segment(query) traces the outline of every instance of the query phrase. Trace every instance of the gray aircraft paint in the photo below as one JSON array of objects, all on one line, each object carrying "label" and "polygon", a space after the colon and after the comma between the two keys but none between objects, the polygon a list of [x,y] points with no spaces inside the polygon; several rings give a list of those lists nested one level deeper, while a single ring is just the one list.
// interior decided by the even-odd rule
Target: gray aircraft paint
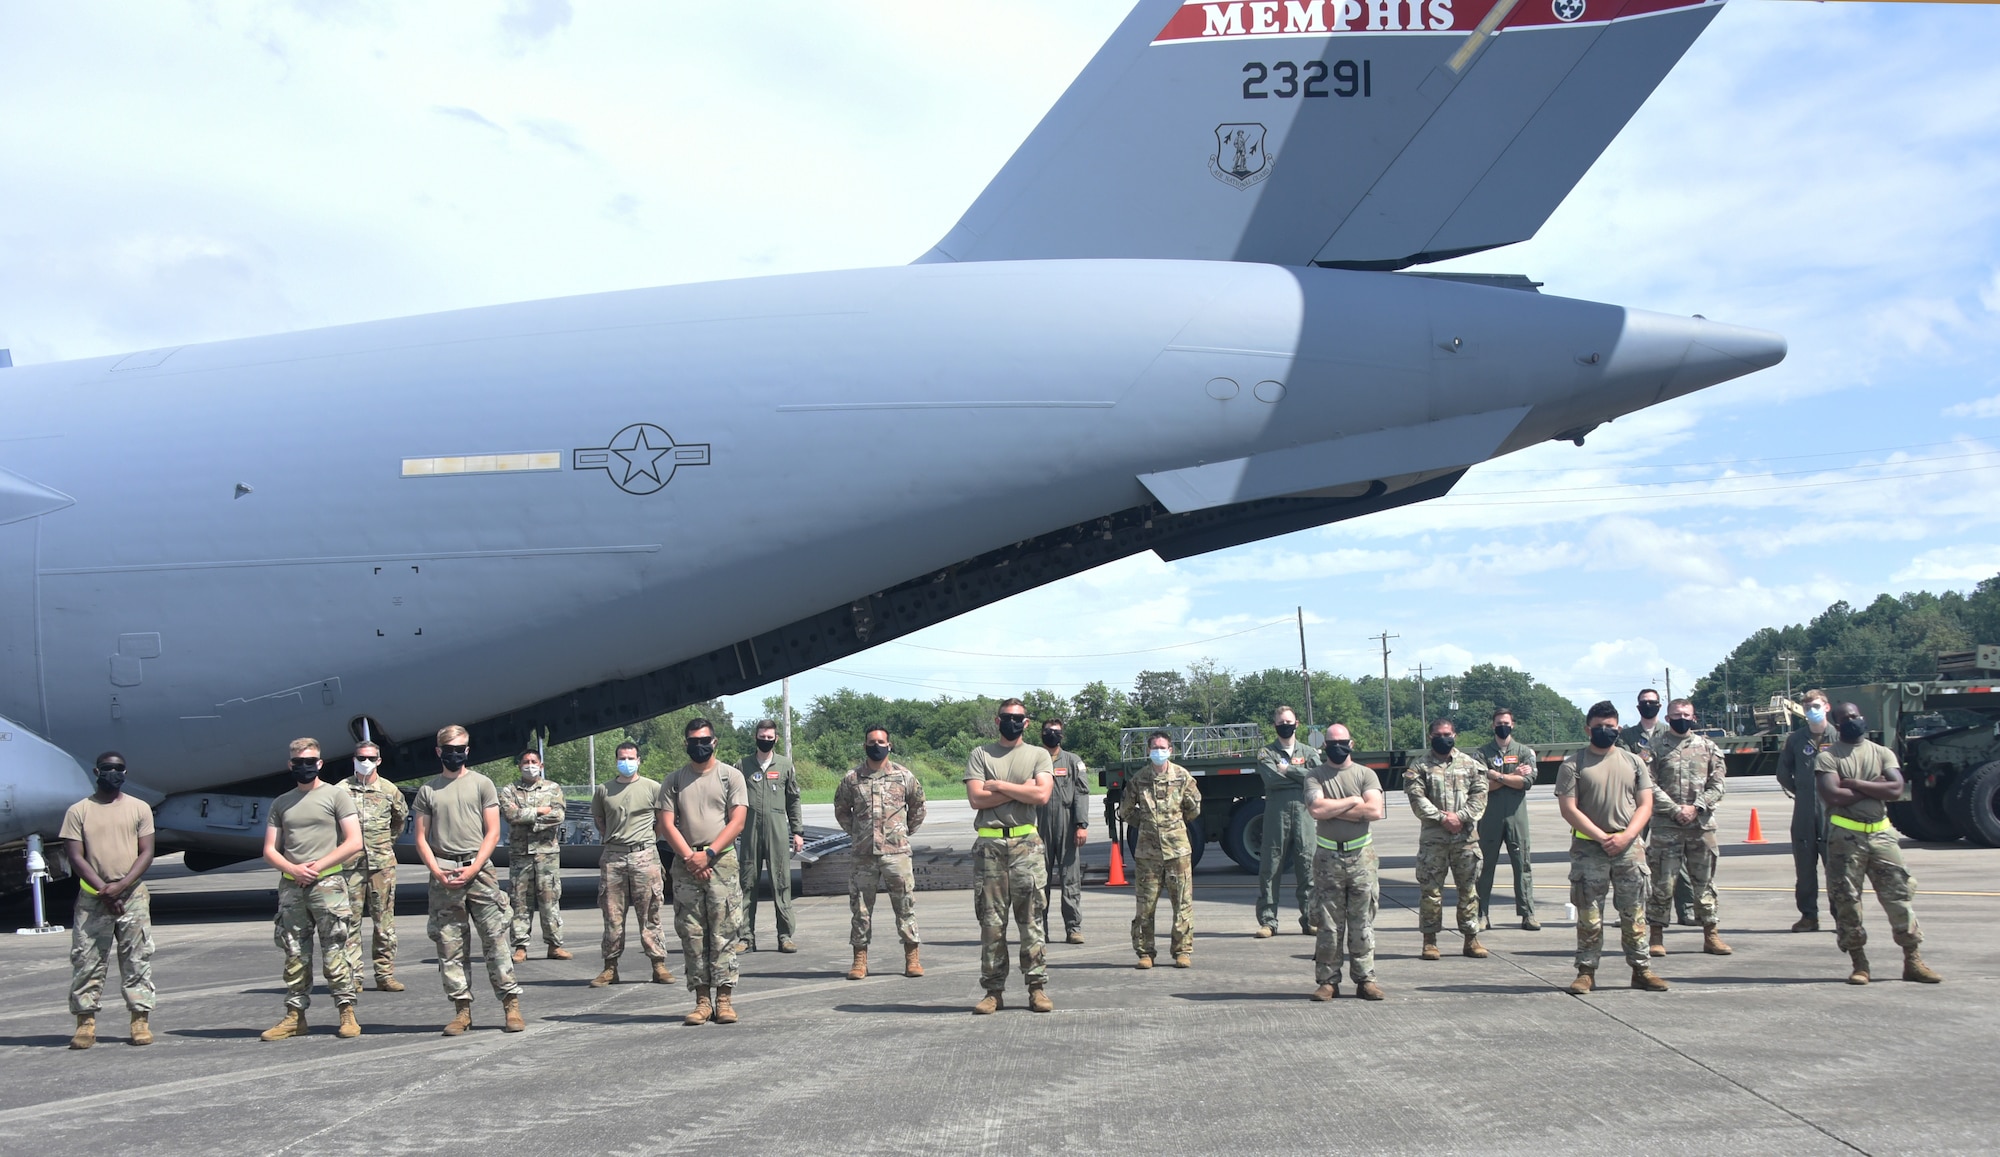
[{"label": "gray aircraft paint", "polygon": [[[79,760],[109,747],[128,755],[133,793],[161,805],[161,847],[237,855],[288,739],[314,734],[334,758],[349,753],[364,718],[401,778],[422,773],[435,727],[460,721],[485,759],[541,735],[554,742],[772,679],[1143,548],[1177,558],[1445,493],[1466,466],[1776,363],[1785,347],[1775,334],[1433,276],[1301,267],[1339,223],[1283,211],[1293,265],[1162,259],[1236,232],[1215,256],[1233,256],[1278,202],[1205,231],[1192,201],[1144,259],[965,261],[673,287],[552,300],[4,371],[10,427],[0,439],[0,841],[54,828],[62,807],[88,789]],[[1148,0],[1022,150],[1031,160],[1078,94],[1112,85],[1102,62],[1133,47],[1156,85],[1226,48],[1149,44],[1171,6]],[[1463,90],[1375,99],[1377,136],[1418,134]],[[1388,155],[1336,166],[1350,202],[1398,174]],[[1457,183],[1478,188],[1506,167],[1518,144],[1480,150]],[[1166,181],[1246,200],[1199,157]],[[1428,53],[1466,39],[1374,36],[1382,62],[1416,39]],[[1131,124],[1180,133],[1180,120],[1147,112],[1126,88]],[[1444,210],[1440,200],[1381,235],[1414,236]],[[1507,31],[1473,58],[1477,68],[1509,66]],[[1574,78],[1595,47],[1539,66]],[[1619,25],[1522,32],[1609,38]],[[1114,151],[1091,162],[1100,179],[1131,159]],[[1007,199],[989,189],[968,221]],[[1280,164],[1314,164],[1291,142]]]}]

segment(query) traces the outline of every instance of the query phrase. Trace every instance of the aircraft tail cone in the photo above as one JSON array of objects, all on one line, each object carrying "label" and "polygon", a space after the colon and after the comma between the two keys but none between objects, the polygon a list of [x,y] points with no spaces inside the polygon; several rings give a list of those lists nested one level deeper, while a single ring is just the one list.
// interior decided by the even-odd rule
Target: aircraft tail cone
[{"label": "aircraft tail cone", "polygon": [[1766,842],[1761,830],[1761,826],[1757,809],[1752,808],[1750,814],[1749,829],[1745,843],[1757,844]]}]

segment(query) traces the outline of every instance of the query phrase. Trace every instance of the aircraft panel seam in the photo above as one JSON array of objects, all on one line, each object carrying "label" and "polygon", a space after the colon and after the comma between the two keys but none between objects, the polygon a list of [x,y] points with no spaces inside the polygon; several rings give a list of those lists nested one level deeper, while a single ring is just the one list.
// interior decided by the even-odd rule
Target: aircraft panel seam
[{"label": "aircraft panel seam", "polygon": [[479,551],[337,556],[114,565],[105,566],[38,569],[38,575],[63,576],[286,566],[399,563],[410,562],[656,553],[663,549],[662,544],[636,544],[599,547],[537,548]]}]

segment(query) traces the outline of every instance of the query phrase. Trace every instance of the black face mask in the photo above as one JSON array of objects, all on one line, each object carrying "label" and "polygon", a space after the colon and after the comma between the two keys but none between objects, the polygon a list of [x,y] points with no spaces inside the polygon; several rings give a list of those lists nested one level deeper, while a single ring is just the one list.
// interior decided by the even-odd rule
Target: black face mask
[{"label": "black face mask", "polygon": [[1455,736],[1441,734],[1432,736],[1430,740],[1430,746],[1433,752],[1440,756],[1448,755],[1455,747]]},{"label": "black face mask", "polygon": [[761,752],[769,753],[775,748],[777,741],[776,736],[768,738],[762,737],[757,737],[755,741],[757,749]]},{"label": "black face mask", "polygon": [[97,788],[107,794],[116,794],[121,790],[126,774],[124,767],[103,766],[95,769],[95,779]]},{"label": "black face mask", "polygon": [[1051,749],[1056,749],[1061,747],[1064,738],[1062,730],[1057,728],[1044,728],[1041,734],[1041,741],[1044,746]]},{"label": "black face mask", "polygon": [[684,745],[687,754],[692,761],[698,763],[705,763],[712,758],[715,750],[715,742],[713,738],[687,738]]},{"label": "black face mask", "polygon": [[442,765],[455,771],[465,767],[469,761],[469,747],[462,745],[455,745],[442,748],[440,757]]},{"label": "black face mask", "polygon": [[1004,715],[998,717],[998,730],[1001,737],[1010,741],[1020,738],[1025,732],[1026,716]]},{"label": "black face mask", "polygon": [[319,761],[293,761],[289,769],[296,782],[302,785],[318,778],[320,768]]},{"label": "black face mask", "polygon": [[1668,721],[1671,729],[1677,734],[1687,734],[1692,728],[1694,720],[1683,718],[1672,718]]},{"label": "black face mask", "polygon": [[1836,725],[1838,733],[1842,741],[1852,744],[1860,742],[1866,734],[1866,720],[1860,717],[1851,717],[1840,720]]},{"label": "black face mask", "polygon": [[1350,756],[1352,751],[1351,741],[1334,741],[1330,740],[1324,746],[1323,751],[1326,759],[1331,763],[1337,764],[1346,762]]},{"label": "black face mask", "polygon": [[1279,723],[1274,725],[1277,736],[1284,740],[1289,740],[1294,737],[1297,727],[1296,723]]},{"label": "black face mask", "polygon": [[1493,733],[1498,740],[1504,742],[1509,739],[1514,732],[1514,727],[1511,725],[1495,725],[1493,729]]},{"label": "black face mask", "polygon": [[1620,731],[1616,725],[1606,724],[1601,724],[1590,728],[1590,737],[1592,746],[1598,749],[1607,750],[1616,744]]},{"label": "black face mask", "polygon": [[864,748],[867,758],[872,761],[877,762],[885,760],[890,753],[891,748],[887,744],[867,743]]},{"label": "black face mask", "polygon": [[1638,712],[1643,719],[1651,720],[1657,717],[1662,707],[1658,700],[1653,701],[1639,701],[1638,706]]}]

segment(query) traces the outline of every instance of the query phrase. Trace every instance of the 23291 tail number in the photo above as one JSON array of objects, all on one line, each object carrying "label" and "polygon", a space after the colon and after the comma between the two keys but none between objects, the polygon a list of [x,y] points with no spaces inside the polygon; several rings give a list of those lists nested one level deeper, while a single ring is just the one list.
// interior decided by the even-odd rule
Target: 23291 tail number
[{"label": "23291 tail number", "polygon": [[1372,97],[1372,60],[1330,62],[1315,60],[1300,64],[1289,61],[1279,61],[1268,65],[1257,62],[1247,63],[1242,70],[1246,78],[1241,86],[1244,99],[1340,98]]}]

